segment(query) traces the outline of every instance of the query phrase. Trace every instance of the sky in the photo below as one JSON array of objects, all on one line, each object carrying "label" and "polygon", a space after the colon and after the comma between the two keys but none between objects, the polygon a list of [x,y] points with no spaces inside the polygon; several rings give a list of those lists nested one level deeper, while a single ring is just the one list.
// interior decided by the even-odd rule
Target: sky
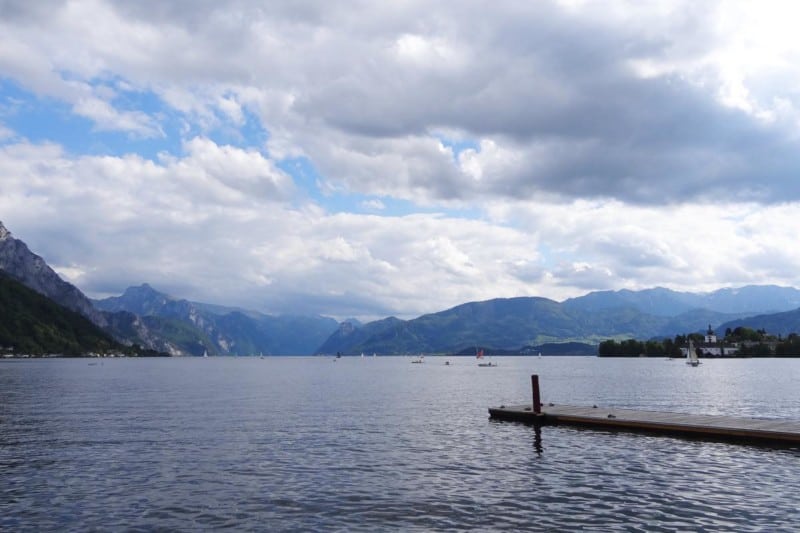
[{"label": "sky", "polygon": [[698,292],[755,284],[800,285],[800,41],[794,36],[800,8],[795,2],[679,1],[423,1],[73,0],[0,0],[0,221],[66,279],[94,298],[112,296],[145,282],[176,297],[279,314],[316,314],[340,318],[414,317],[468,302],[500,297],[539,296],[560,301],[592,291],[661,287]]}]

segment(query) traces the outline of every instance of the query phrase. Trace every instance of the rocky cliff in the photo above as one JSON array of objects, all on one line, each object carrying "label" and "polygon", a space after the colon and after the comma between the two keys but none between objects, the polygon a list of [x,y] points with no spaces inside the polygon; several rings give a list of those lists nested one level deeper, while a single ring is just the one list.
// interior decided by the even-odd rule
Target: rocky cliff
[{"label": "rocky cliff", "polygon": [[130,312],[142,317],[137,335],[143,339],[160,337],[172,341],[172,346],[152,344],[153,347],[174,354],[178,350],[185,354],[200,355],[206,348],[209,354],[230,355],[251,355],[260,353],[274,355],[310,355],[337,327],[336,320],[324,317],[280,315],[274,316],[261,313],[205,304],[171,297],[154,289],[147,283],[136,287],[130,287],[120,296],[93,301],[97,308],[109,312]]},{"label": "rocky cliff", "polygon": [[0,221],[0,269],[26,286],[47,297],[66,308],[79,313],[91,320],[95,324],[104,328],[108,323],[104,315],[94,307],[88,298],[78,289],[73,285],[61,279],[58,274],[49,267],[43,258],[30,251],[24,242],[15,238]]}]

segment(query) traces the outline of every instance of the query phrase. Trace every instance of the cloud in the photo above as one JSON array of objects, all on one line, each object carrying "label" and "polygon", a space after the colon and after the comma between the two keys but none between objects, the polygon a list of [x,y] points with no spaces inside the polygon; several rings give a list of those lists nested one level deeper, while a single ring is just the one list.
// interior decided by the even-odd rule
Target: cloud
[{"label": "cloud", "polygon": [[[63,98],[99,127],[152,136],[160,131],[154,116],[114,108],[114,101],[90,95],[96,79],[111,71],[139,90],[151,90],[171,108],[186,114],[205,131],[218,126],[221,117],[241,127],[245,110],[254,113],[271,133],[270,145],[275,154],[305,154],[313,160],[327,178],[363,195],[389,194],[431,202],[496,197],[612,198],[638,204],[678,203],[711,198],[737,202],[744,197],[768,204],[800,196],[792,178],[798,169],[794,139],[799,125],[794,87],[800,78],[793,60],[798,50],[785,23],[772,33],[766,31],[782,20],[773,9],[751,10],[746,4],[676,3],[641,6],[621,2],[610,9],[590,3],[537,3],[526,7],[502,1],[487,12],[479,3],[465,2],[458,10],[415,3],[388,7],[354,3],[353,10],[334,10],[322,3],[262,5],[244,1],[225,7],[202,1],[185,10],[151,3],[99,2],[53,3],[47,11],[8,2],[5,43],[9,51],[4,70],[38,92]],[[434,132],[443,128],[461,132],[492,151],[471,158],[467,169],[436,151]],[[758,51],[772,53],[766,64],[761,55],[741,54],[750,38]],[[773,80],[792,84],[764,83],[758,75]],[[754,16],[762,26],[745,24]]]},{"label": "cloud", "polygon": [[12,139],[16,136],[12,129],[6,127],[0,122],[0,142]]},{"label": "cloud", "polygon": [[152,118],[141,112],[121,112],[113,107],[110,103],[98,98],[86,98],[76,102],[73,107],[73,111],[78,115],[88,118],[93,121],[99,130],[120,130],[135,133],[147,137],[159,135],[160,131],[153,123]]},{"label": "cloud", "polygon": [[527,204],[503,205],[492,210],[496,219],[514,223],[518,230],[536,234],[542,254],[543,285],[553,284],[574,289],[582,287],[588,290],[627,288],[636,290],[656,286],[663,286],[680,290],[711,290],[724,286],[773,283],[780,285],[796,285],[798,276],[789,272],[800,264],[800,257],[791,251],[792,216],[798,204],[784,204],[766,207],[753,203],[727,204],[688,204],[661,210],[615,202],[593,202],[582,201],[567,205],[544,205],[533,208]]},{"label": "cloud", "polygon": [[361,202],[361,207],[367,210],[374,211],[381,211],[386,209],[386,205],[382,201],[378,199],[372,199]]},{"label": "cloud", "polygon": [[[244,305],[274,312],[296,311],[337,314],[340,309],[362,316],[380,313],[410,315],[439,307],[443,303],[516,294],[526,288],[506,273],[494,257],[509,245],[520,250],[527,248],[525,235],[479,222],[418,215],[394,218],[359,215],[329,215],[310,205],[297,210],[268,196],[238,195],[222,196],[216,182],[219,148],[201,139],[188,148],[184,158],[159,164],[133,157],[85,157],[72,159],[55,145],[12,145],[0,151],[0,172],[18,177],[3,181],[0,208],[7,226],[65,275],[93,296],[118,293],[127,285],[145,280],[171,293],[202,300]],[[488,277],[511,284],[505,288],[485,283]],[[489,248],[483,243],[490,237],[495,244]],[[336,309],[314,307],[322,302]],[[348,300],[363,302],[351,308]]]},{"label": "cloud", "polygon": [[99,296],[146,280],[172,293],[275,311],[292,310],[361,316],[428,312],[468,300],[517,295],[573,296],[591,289],[662,285],[686,290],[749,283],[796,284],[799,258],[794,249],[794,213],[800,200],[798,153],[800,53],[788,8],[742,2],[494,2],[491,9],[473,0],[454,6],[417,1],[390,3],[152,1],[128,2],[99,0],[28,2],[7,0],[0,9],[0,95],[0,208],[7,226],[86,290]]},{"label": "cloud", "polygon": [[343,213],[331,214],[311,202],[294,206],[290,190],[281,189],[285,179],[262,156],[200,138],[186,145],[183,157],[154,162],[135,157],[71,157],[56,145],[14,144],[0,150],[0,174],[14,177],[1,182],[0,211],[7,226],[71,280],[95,297],[120,293],[126,286],[146,281],[170,293],[203,301],[240,305],[272,312],[301,312],[372,318],[393,314],[409,317],[474,300],[527,295],[561,299],[601,288],[644,288],[659,285],[683,290],[760,283],[795,283],[800,260],[794,248],[793,222],[797,206],[789,204],[764,208],[756,204],[678,206],[664,211],[612,202],[580,202],[565,204],[496,201],[486,207],[491,219],[475,220],[439,215],[376,216]]},{"label": "cloud", "polygon": [[195,138],[186,143],[184,157],[166,156],[158,163],[131,154],[123,157],[101,156],[69,156],[59,145],[20,143],[2,146],[0,168],[4,176],[2,188],[7,201],[36,205],[38,212],[31,215],[59,217],[66,213],[78,217],[96,217],[91,222],[101,227],[107,226],[106,221],[123,223],[140,218],[140,209],[160,218],[189,221],[206,218],[215,210],[227,206],[243,206],[249,209],[268,206],[272,203],[288,200],[294,192],[291,179],[260,153],[217,144],[205,138]]}]

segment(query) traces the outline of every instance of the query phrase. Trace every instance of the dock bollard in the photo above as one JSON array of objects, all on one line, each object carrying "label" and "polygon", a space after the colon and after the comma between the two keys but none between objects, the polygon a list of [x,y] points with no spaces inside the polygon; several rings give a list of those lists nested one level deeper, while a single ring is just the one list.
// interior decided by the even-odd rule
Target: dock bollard
[{"label": "dock bollard", "polygon": [[541,413],[541,405],[538,375],[532,375],[531,377],[532,387],[533,411],[536,415]]}]

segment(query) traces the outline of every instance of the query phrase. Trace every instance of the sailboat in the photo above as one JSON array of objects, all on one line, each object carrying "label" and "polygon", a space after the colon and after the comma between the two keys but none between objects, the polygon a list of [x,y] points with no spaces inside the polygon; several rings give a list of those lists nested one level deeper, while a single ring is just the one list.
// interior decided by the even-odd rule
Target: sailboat
[{"label": "sailboat", "polygon": [[[490,361],[488,362],[482,362],[478,363],[479,368],[480,367],[492,367],[497,366],[497,364]],[[481,349],[477,351],[476,358],[480,360],[483,359],[484,355],[484,351],[485,350]]]},{"label": "sailboat", "polygon": [[695,367],[699,366],[701,364],[696,351],[692,340],[690,338],[687,350],[687,357],[686,364]]}]

